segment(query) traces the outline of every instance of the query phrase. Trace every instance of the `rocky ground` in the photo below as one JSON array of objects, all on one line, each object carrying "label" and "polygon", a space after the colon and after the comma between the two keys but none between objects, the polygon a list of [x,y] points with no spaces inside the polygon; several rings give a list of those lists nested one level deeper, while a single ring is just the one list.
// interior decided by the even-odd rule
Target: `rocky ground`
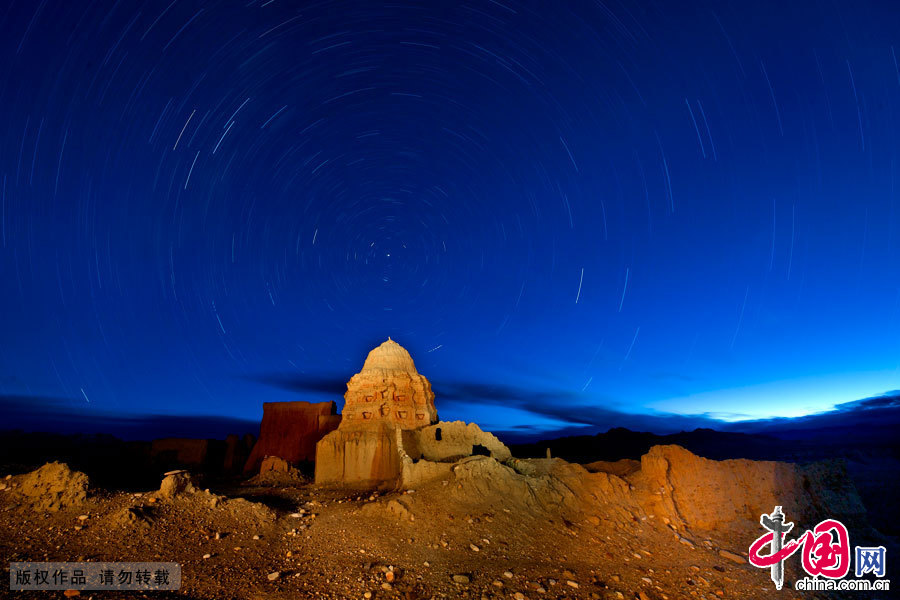
[{"label": "rocky ground", "polygon": [[[655,600],[741,598],[797,598],[836,597],[774,590],[767,572],[749,566],[741,556],[750,541],[711,533],[676,531],[662,518],[626,507],[572,510],[569,492],[535,494],[516,484],[518,475],[483,456],[469,467],[421,489],[378,494],[320,488],[294,475],[280,481],[277,475],[245,481],[222,482],[208,490],[192,486],[186,474],[168,476],[159,490],[131,493],[92,490],[84,496],[85,481],[58,464],[38,477],[33,474],[3,479],[0,492],[0,556],[5,565],[12,561],[176,561],[183,566],[183,587],[179,593],[80,592],[86,598],[266,599],[423,598],[501,599],[586,598]],[[1,592],[15,598],[63,597],[63,592]],[[789,565],[787,580],[796,575]],[[845,597],[867,597],[859,592]]]}]

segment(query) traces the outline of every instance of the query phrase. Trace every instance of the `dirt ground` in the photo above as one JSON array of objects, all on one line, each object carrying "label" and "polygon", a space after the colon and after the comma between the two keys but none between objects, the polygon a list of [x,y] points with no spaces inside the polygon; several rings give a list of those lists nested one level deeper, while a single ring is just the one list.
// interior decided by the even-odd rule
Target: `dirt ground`
[{"label": "dirt ground", "polygon": [[[121,493],[94,490],[86,499],[49,512],[41,502],[18,493],[9,479],[0,494],[0,556],[5,564],[14,561],[173,561],[182,564],[183,586],[180,592],[81,592],[80,598],[268,599],[425,598],[497,599],[584,598],[656,600],[742,598],[799,598],[836,597],[775,590],[766,572],[721,556],[720,549],[740,552],[745,543],[704,537],[684,538],[653,518],[630,515],[588,515],[577,523],[546,509],[527,509],[507,498],[483,497],[452,477],[421,489],[379,494],[320,488],[304,480],[224,482],[210,490],[197,489],[167,497],[157,491]],[[11,592],[3,588],[0,597],[25,598],[64,597],[62,592]]]}]

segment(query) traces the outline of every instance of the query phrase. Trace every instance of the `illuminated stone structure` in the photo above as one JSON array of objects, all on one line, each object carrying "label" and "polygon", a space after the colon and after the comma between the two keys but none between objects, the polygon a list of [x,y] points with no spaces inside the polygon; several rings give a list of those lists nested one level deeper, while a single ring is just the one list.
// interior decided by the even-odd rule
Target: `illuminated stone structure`
[{"label": "illuminated stone structure", "polygon": [[340,429],[377,428],[377,424],[391,424],[404,430],[430,425],[437,422],[438,418],[430,383],[425,377],[419,374],[409,353],[390,338],[369,353],[361,371],[352,377],[347,385]]}]

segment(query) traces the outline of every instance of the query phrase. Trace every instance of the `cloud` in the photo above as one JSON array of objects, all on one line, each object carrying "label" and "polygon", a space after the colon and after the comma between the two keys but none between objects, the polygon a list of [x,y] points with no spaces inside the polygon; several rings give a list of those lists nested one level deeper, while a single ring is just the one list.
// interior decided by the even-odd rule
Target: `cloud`
[{"label": "cloud", "polygon": [[742,422],[731,424],[729,428],[740,431],[757,433],[768,433],[785,437],[805,437],[841,430],[843,435],[857,435],[874,441],[882,439],[884,434],[895,435],[900,423],[900,391],[890,391],[881,395],[838,404],[833,410],[794,418],[777,418]]},{"label": "cloud", "polygon": [[486,404],[518,409],[540,417],[556,420],[575,428],[594,427],[604,430],[615,427],[624,427],[638,431],[650,431],[666,433],[720,425],[721,421],[708,415],[682,415],[658,412],[648,413],[630,413],[611,408],[616,403],[611,399],[598,400],[595,396],[590,404],[584,403],[584,397],[570,391],[550,389],[540,389],[467,382],[435,382],[433,388],[443,404],[450,403],[462,406],[482,407]]},{"label": "cloud", "polygon": [[338,376],[328,377],[316,377],[293,373],[264,373],[244,376],[243,379],[287,391],[298,393],[330,394],[342,397],[346,389],[346,379]]},{"label": "cloud", "polygon": [[162,437],[178,437],[223,439],[230,434],[242,435],[246,433],[259,434],[259,421],[212,415],[129,414],[95,409],[82,400],[54,397],[18,395],[0,395],[0,414],[4,414],[3,429],[19,429],[25,431],[73,434],[110,434],[125,440],[147,440]]}]

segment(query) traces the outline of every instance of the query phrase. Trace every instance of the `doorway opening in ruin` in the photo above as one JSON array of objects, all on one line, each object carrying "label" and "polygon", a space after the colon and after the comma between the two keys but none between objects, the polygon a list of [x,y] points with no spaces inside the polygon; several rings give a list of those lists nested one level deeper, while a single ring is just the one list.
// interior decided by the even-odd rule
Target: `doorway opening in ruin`
[{"label": "doorway opening in ruin", "polygon": [[474,456],[480,455],[485,456],[491,456],[490,450],[485,446],[481,444],[473,444],[471,455]]},{"label": "doorway opening in ruin", "polygon": [[437,441],[441,441],[442,439],[442,433],[441,428],[436,428],[435,431],[435,440]]}]

